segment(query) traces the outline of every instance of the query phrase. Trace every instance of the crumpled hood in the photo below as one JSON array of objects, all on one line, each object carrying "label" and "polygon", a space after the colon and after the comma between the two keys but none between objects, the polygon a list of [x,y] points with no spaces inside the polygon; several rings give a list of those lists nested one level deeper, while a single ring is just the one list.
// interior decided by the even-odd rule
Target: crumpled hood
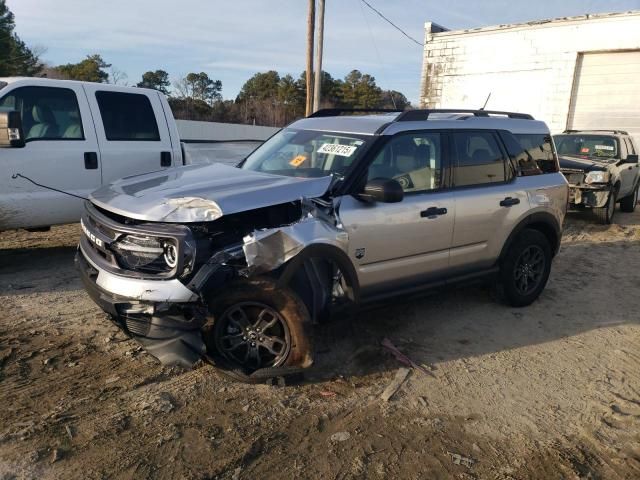
[{"label": "crumpled hood", "polygon": [[263,207],[294,201],[303,198],[314,198],[322,196],[330,186],[332,177],[310,178],[296,178],[251,171],[220,164],[208,164],[182,167],[124,178],[100,189],[91,194],[90,199],[95,205],[120,215],[146,221],[187,223],[191,222],[212,221],[222,216]]},{"label": "crumpled hood", "polygon": [[605,162],[600,162],[593,159],[583,159],[575,157],[559,156],[560,168],[577,169],[582,170],[586,172],[593,171],[606,171],[608,166],[613,163]]}]

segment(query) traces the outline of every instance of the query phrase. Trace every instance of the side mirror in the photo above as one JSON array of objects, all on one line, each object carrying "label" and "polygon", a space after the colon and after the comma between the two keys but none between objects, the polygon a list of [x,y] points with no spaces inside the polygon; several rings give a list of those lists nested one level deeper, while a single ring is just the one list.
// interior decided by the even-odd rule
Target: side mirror
[{"label": "side mirror", "polygon": [[404,196],[404,192],[399,182],[393,179],[385,178],[374,178],[365,185],[363,192],[357,195],[360,200],[371,203],[373,202],[394,203],[402,201]]},{"label": "side mirror", "polygon": [[639,156],[636,154],[629,154],[623,163],[636,164],[637,164],[639,160]]},{"label": "side mirror", "polygon": [[5,147],[21,148],[25,146],[25,141],[22,126],[21,116],[19,112],[15,111],[9,111],[7,112],[0,112],[0,148]]}]

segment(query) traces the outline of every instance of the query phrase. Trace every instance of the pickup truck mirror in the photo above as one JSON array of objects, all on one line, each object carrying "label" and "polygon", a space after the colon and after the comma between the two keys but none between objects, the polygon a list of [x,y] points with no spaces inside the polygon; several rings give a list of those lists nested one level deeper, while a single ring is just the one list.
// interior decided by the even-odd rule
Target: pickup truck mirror
[{"label": "pickup truck mirror", "polygon": [[366,183],[363,192],[358,194],[357,198],[365,202],[371,203],[375,202],[392,203],[396,203],[402,201],[404,196],[404,192],[399,182],[393,179],[385,178],[374,178]]},{"label": "pickup truck mirror", "polygon": [[25,146],[25,141],[22,126],[21,116],[19,112],[15,111],[0,112],[0,148],[5,147],[21,148]]},{"label": "pickup truck mirror", "polygon": [[636,154],[628,154],[626,158],[623,163],[637,164],[639,159],[639,156]]}]

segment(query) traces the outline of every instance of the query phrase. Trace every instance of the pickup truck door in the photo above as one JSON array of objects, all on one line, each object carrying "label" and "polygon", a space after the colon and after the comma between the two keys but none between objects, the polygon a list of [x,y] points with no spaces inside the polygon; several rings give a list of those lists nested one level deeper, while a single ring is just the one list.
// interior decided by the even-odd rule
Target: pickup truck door
[{"label": "pickup truck door", "polygon": [[446,135],[433,131],[419,131],[395,135],[376,156],[368,167],[367,178],[392,178],[398,180],[405,192],[403,200],[397,203],[366,203],[349,195],[342,197],[339,209],[340,218],[349,236],[349,255],[356,269],[363,298],[372,295],[382,294],[444,279],[449,265],[449,254],[455,214],[454,194],[446,188]]},{"label": "pickup truck door", "polygon": [[38,183],[84,197],[101,185],[100,155],[91,115],[84,91],[79,84],[70,83],[64,87],[41,86],[35,78],[32,85],[17,81],[15,86],[4,87],[0,100],[0,107],[4,110],[15,110],[21,113],[26,144],[23,148],[0,148],[0,230],[19,228],[34,228],[79,221],[82,210],[82,200],[38,186],[21,177],[11,178],[16,174],[20,174]]},{"label": "pickup truck door", "polygon": [[110,86],[106,88],[100,84],[90,85],[85,84],[84,88],[92,111],[102,159],[102,183],[106,184],[123,177],[159,170],[173,166],[176,160],[169,131],[162,104],[156,91],[144,89],[134,93],[127,89]]}]

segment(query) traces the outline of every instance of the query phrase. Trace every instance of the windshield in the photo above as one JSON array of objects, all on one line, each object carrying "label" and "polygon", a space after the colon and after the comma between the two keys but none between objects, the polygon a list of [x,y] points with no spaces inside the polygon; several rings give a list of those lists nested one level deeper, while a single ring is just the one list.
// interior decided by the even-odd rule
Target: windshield
[{"label": "windshield", "polygon": [[267,141],[246,158],[241,168],[256,171],[281,175],[299,177],[322,177],[334,174],[343,177],[347,170],[362,153],[372,137],[362,135],[335,133],[306,130],[283,129]]},{"label": "windshield", "polygon": [[0,90],[4,88],[4,87],[8,85],[8,83],[3,81],[0,81]]},{"label": "windshield", "polygon": [[563,135],[555,135],[554,138],[558,155],[565,155],[588,158],[613,159],[619,158],[618,149],[618,142],[615,137],[608,135],[586,135],[567,134]]}]

